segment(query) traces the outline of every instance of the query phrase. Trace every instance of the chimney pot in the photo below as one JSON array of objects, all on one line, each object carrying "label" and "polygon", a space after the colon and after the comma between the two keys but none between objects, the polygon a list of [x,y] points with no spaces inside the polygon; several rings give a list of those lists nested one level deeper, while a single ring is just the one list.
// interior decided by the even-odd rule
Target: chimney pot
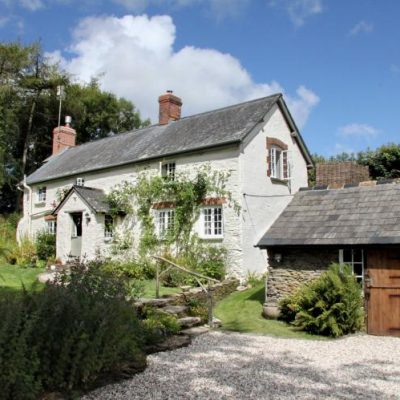
[{"label": "chimney pot", "polygon": [[159,96],[159,124],[162,125],[168,124],[171,121],[176,121],[180,119],[181,114],[182,100],[178,96],[174,95],[172,90],[167,90],[165,94]]}]

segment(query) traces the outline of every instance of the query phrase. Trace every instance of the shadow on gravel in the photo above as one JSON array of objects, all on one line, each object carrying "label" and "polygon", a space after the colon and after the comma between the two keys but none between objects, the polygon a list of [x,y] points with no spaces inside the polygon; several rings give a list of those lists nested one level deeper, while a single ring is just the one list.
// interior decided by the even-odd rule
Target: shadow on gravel
[{"label": "shadow on gravel", "polygon": [[306,354],[300,357],[298,352],[287,351],[280,353],[280,357],[268,353],[260,342],[254,343],[249,340],[249,335],[225,335],[221,343],[216,336],[206,351],[195,345],[187,349],[182,349],[169,353],[158,354],[155,358],[156,368],[150,368],[127,382],[115,385],[105,393],[95,392],[85,398],[90,399],[163,399],[311,399],[382,399],[388,397],[368,382],[372,380],[388,381],[394,379],[395,373],[391,377],[386,374],[387,365],[371,360],[371,364],[344,364],[338,373],[321,370],[308,359]]}]

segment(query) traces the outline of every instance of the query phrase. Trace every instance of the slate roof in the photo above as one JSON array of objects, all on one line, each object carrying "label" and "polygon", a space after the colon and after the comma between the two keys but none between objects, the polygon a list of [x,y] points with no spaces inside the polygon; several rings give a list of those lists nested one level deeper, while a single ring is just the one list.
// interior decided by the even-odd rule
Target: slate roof
[{"label": "slate roof", "polygon": [[90,208],[94,211],[98,213],[109,213],[109,204],[106,195],[103,191],[99,189],[81,186],[74,185],[65,195],[60,203],[52,213],[55,216],[65,203],[70,196],[72,192],[76,192]]},{"label": "slate roof", "polygon": [[339,189],[301,191],[296,194],[290,203],[261,239],[257,246],[264,247],[295,245],[357,245],[380,244],[400,244],[400,184],[379,184],[375,186],[363,186]]},{"label": "slate roof", "polygon": [[285,105],[281,94],[276,94],[271,96],[208,112],[184,118],[166,125],[153,125],[148,127],[77,146],[69,149],[49,158],[47,162],[27,178],[27,183],[31,184],[96,170],[132,163],[149,159],[163,157],[184,152],[234,143],[239,143],[263,118],[276,102],[282,105],[293,125],[296,132],[296,138],[309,164],[312,163],[309,153]]}]

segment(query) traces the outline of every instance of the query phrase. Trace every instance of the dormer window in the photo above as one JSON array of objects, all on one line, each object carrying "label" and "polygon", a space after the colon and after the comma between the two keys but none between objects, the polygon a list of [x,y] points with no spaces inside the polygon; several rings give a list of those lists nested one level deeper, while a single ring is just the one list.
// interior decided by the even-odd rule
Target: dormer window
[{"label": "dormer window", "polygon": [[37,193],[37,201],[40,203],[44,203],[46,200],[46,187],[39,187]]},{"label": "dormer window", "polygon": [[167,163],[163,163],[161,167],[161,176],[166,179],[174,180],[175,178],[176,163],[174,162],[169,162]]},{"label": "dormer window", "polygon": [[84,186],[85,181],[83,177],[78,177],[76,180],[76,186]]}]

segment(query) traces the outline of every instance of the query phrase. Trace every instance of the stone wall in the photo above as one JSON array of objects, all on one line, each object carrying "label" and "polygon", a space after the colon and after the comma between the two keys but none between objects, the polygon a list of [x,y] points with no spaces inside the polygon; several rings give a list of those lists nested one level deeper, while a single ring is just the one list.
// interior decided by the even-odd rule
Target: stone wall
[{"label": "stone wall", "polygon": [[[236,291],[240,283],[238,279],[233,278],[222,281],[221,283],[215,284],[211,287],[214,305],[217,301],[221,300],[230,294]],[[174,297],[173,304],[179,305],[186,304],[188,300],[195,300],[201,302],[207,301],[207,294],[200,288],[192,288],[188,290],[178,294],[170,295],[167,297]]]},{"label": "stone wall", "polygon": [[[301,285],[317,277],[328,268],[331,263],[338,262],[338,249],[327,248],[323,249],[315,248],[303,248],[293,249],[283,248],[268,251],[269,257],[269,269],[266,290],[266,302],[264,306],[264,315],[268,317],[277,317],[279,300],[287,295],[292,293]],[[283,257],[280,262],[275,261],[275,254],[279,254]]]}]

